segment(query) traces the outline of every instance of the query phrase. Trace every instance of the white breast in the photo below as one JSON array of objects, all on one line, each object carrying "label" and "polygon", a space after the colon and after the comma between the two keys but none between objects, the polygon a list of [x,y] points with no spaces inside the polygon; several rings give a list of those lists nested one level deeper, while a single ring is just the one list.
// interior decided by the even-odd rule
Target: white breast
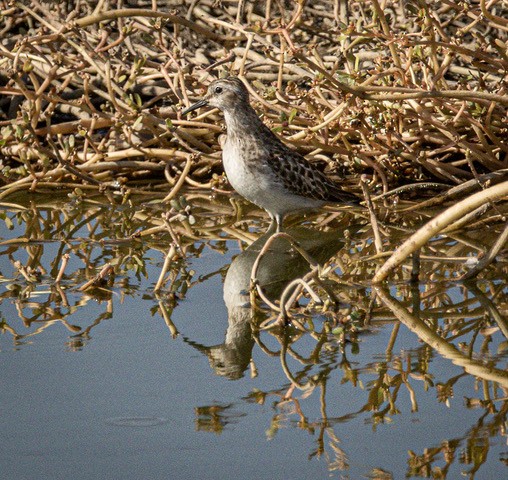
[{"label": "white breast", "polygon": [[235,142],[230,142],[226,141],[223,150],[223,162],[225,171],[228,179],[233,188],[240,194],[252,202],[257,204],[262,191],[270,190],[271,185],[267,176],[258,174],[260,173],[257,169],[246,163],[240,150],[240,146]]}]

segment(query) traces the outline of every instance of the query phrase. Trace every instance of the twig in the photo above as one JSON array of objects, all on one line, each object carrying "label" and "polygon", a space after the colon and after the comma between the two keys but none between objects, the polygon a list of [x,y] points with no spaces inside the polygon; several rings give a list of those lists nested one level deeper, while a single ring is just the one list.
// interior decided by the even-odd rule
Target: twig
[{"label": "twig", "polygon": [[361,185],[364,196],[369,212],[372,227],[373,231],[376,250],[378,254],[382,252],[383,248],[377,218],[374,209],[367,183],[367,180],[365,176],[362,176]]},{"label": "twig", "polygon": [[107,263],[96,276],[84,284],[79,288],[80,291],[84,291],[92,287],[96,287],[99,284],[105,281],[107,277],[114,273],[114,267],[109,263]]},{"label": "twig", "polygon": [[215,32],[182,17],[168,13],[142,9],[133,9],[123,9],[95,12],[91,15],[82,18],[75,21],[76,25],[80,27],[87,27],[91,25],[103,22],[107,20],[113,20],[121,18],[132,17],[160,18],[168,20],[173,23],[177,23],[190,29],[210,40],[219,41],[226,41],[235,38],[232,38],[215,33]]},{"label": "twig", "polygon": [[499,236],[491,248],[478,262],[473,268],[464,274],[460,278],[460,280],[466,280],[475,277],[491,263],[493,262],[498,254],[506,245],[508,241],[508,222],[507,222],[504,227],[503,231]]},{"label": "twig", "polygon": [[389,273],[406,259],[406,257],[423,246],[427,241],[438,233],[451,223],[471,211],[488,202],[493,202],[507,195],[508,195],[508,182],[504,182],[477,193],[449,208],[429,222],[403,243],[376,273],[373,279],[373,283],[378,283],[386,279]]},{"label": "twig", "polygon": [[62,257],[62,262],[57,276],[55,280],[55,284],[58,285],[60,282],[64,274],[65,269],[67,265],[70,255],[69,253],[65,253]]},{"label": "twig", "polygon": [[176,249],[174,244],[172,244],[167,254],[166,255],[163,266],[160,273],[159,278],[155,286],[154,291],[157,292],[161,289],[164,282],[164,278],[167,272],[172,261],[176,254]]},{"label": "twig", "polygon": [[187,158],[186,163],[180,176],[178,180],[172,188],[168,195],[163,199],[163,202],[168,202],[176,196],[185,182],[185,180],[190,170],[194,156],[190,155]]}]

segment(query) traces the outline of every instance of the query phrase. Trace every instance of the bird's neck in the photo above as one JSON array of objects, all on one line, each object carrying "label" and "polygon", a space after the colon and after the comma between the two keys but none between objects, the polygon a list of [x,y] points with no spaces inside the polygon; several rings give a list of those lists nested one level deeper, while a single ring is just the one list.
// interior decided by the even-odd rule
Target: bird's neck
[{"label": "bird's neck", "polygon": [[249,136],[254,135],[259,131],[267,128],[258,116],[254,109],[248,104],[241,104],[224,111],[224,116],[228,134],[228,136]]}]

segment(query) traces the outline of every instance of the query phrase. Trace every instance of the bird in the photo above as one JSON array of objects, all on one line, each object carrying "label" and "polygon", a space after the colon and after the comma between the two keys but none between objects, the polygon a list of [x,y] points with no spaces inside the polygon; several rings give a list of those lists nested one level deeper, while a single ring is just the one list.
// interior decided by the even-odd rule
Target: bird
[{"label": "bird", "polygon": [[354,204],[360,202],[357,196],[342,189],[301,155],[284,144],[262,121],[250,103],[249,92],[240,78],[233,76],[211,81],[204,97],[181,112],[183,116],[202,107],[215,107],[223,112],[227,131],[227,137],[222,150],[222,158],[225,172],[229,182],[237,193],[268,212],[277,231],[282,231],[284,217],[288,214],[319,208],[331,202]]}]

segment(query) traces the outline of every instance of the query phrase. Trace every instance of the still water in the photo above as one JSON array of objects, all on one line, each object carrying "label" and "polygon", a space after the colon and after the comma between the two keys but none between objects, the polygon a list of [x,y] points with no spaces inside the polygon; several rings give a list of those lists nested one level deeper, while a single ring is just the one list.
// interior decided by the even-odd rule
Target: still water
[{"label": "still water", "polygon": [[[508,476],[507,417],[508,397],[508,290],[503,259],[475,282],[463,283],[455,279],[489,234],[471,231],[436,240],[422,258],[422,284],[410,284],[403,270],[383,289],[368,284],[377,265],[367,219],[348,213],[320,216],[289,232],[321,263],[336,269],[322,287],[337,300],[338,308],[325,311],[305,298],[290,313],[303,328],[257,330],[256,325],[276,318],[261,300],[254,310],[249,291],[252,266],[264,244],[267,225],[263,212],[204,194],[187,197],[188,206],[174,206],[177,218],[164,216],[164,209],[144,199],[123,205],[98,199],[36,197],[13,200],[2,207],[0,258],[1,372],[0,461],[1,479],[174,479],[459,478],[496,479]],[[287,282],[308,272],[308,264],[282,241],[273,245],[256,275],[267,297],[276,303]],[[390,238],[396,243],[411,226],[404,219],[385,217],[395,227]],[[108,263],[114,272],[93,288],[82,289]],[[175,252],[160,279],[171,244]]]}]

